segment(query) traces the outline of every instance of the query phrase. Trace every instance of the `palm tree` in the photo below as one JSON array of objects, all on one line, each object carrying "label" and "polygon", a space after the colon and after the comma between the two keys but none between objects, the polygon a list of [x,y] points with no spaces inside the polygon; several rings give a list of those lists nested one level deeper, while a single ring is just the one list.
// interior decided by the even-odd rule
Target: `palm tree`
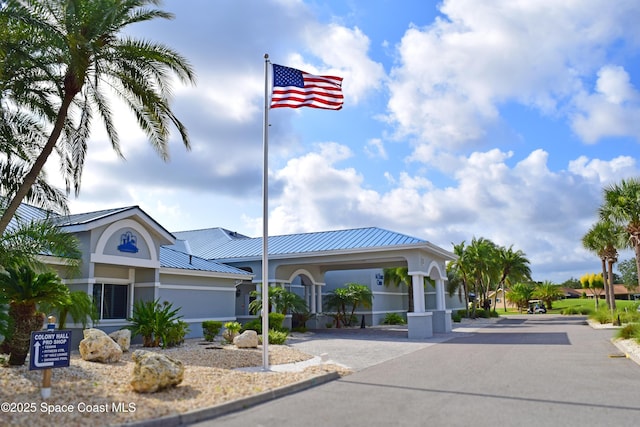
[{"label": "palm tree", "polygon": [[[492,288],[492,285],[498,283],[500,273],[497,252],[498,248],[492,241],[485,238],[477,238],[473,237],[471,244],[466,248],[465,261],[468,265],[469,275],[472,281],[474,293],[481,296],[481,301],[488,301],[488,295]],[[475,303],[474,305],[472,316],[475,316]]]},{"label": "palm tree", "polygon": [[21,81],[9,88],[11,101],[19,107],[25,108],[51,124],[51,131],[44,145],[0,219],[0,235],[5,230],[20,204],[33,185],[61,136],[65,140],[74,170],[72,174],[75,191],[79,192],[81,175],[93,116],[96,111],[102,121],[113,148],[121,157],[119,138],[107,97],[108,90],[122,100],[134,114],[139,124],[162,159],[168,159],[169,123],[178,129],[185,147],[190,147],[186,128],[170,109],[170,77],[175,74],[182,82],[194,82],[195,78],[191,67],[183,57],[166,46],[124,36],[123,31],[132,24],[160,18],[171,19],[174,15],[152,7],[159,4],[159,0],[32,0],[28,2],[10,1],[0,11],[0,21],[12,23],[8,31],[27,33],[32,37],[24,39],[21,49],[8,50],[0,44],[0,51],[13,76],[12,82]]},{"label": "palm tree", "polygon": [[24,222],[20,218],[16,218],[15,225],[0,237],[0,266],[27,265],[34,269],[44,269],[44,264],[37,258],[43,254],[61,257],[70,269],[70,274],[74,273],[79,264],[81,256],[78,239],[74,235],[61,231],[50,218],[39,221]]},{"label": "palm tree", "polygon": [[[275,308],[275,311],[285,315],[290,311],[294,313],[304,313],[308,311],[308,308],[305,300],[297,294],[280,287],[268,287],[269,305],[269,312],[272,306]],[[259,313],[262,309],[262,299],[258,291],[252,291],[251,296],[256,297],[249,305],[250,312],[254,314]]]},{"label": "palm tree", "polygon": [[[462,287],[465,301],[468,301],[469,295],[470,268],[471,268],[467,260],[467,254],[465,246],[465,241],[463,241],[459,244],[453,244],[453,252],[458,257],[447,265],[447,275],[456,278],[456,282]],[[465,303],[467,318],[469,315],[469,305]],[[448,283],[452,283],[451,278]]]},{"label": "palm tree", "polygon": [[38,304],[45,303],[55,305],[67,303],[69,298],[69,290],[61,281],[60,277],[52,271],[38,274],[28,266],[24,265],[19,267],[5,267],[5,272],[0,274],[0,289],[9,301],[9,313],[12,323],[8,332],[7,347],[10,353],[9,364],[16,366],[23,365],[29,350],[31,332],[36,331],[42,328],[45,317],[44,313],[36,311]]},{"label": "palm tree", "polygon": [[542,300],[548,310],[552,308],[552,302],[562,297],[563,293],[559,286],[549,281],[545,281],[542,283],[536,285],[532,294],[533,297]]},{"label": "palm tree", "polygon": [[528,306],[528,302],[531,298],[533,293],[534,288],[532,284],[528,283],[514,283],[511,287],[507,292],[506,297],[509,301],[517,306],[521,313],[523,309]]},{"label": "palm tree", "polygon": [[616,306],[615,301],[615,296],[613,288],[613,265],[617,260],[618,253],[616,247],[623,247],[625,242],[621,242],[620,236],[623,231],[621,227],[608,220],[602,219],[589,229],[582,239],[583,246],[587,249],[597,254],[601,261],[605,295],[605,299],[611,310],[615,310]]},{"label": "palm tree", "polygon": [[500,273],[500,279],[495,293],[494,312],[496,308],[498,289],[503,288],[503,298],[504,312],[508,311],[506,307],[505,288],[506,284],[531,280],[531,271],[529,266],[529,262],[524,252],[520,250],[514,251],[512,245],[508,248],[500,247],[498,250],[498,266]]},{"label": "palm tree", "polygon": [[[325,300],[326,305],[331,308],[335,308],[336,312],[335,319],[337,328],[341,327],[341,323],[346,326],[350,326],[357,306],[361,305],[364,307],[371,307],[372,303],[373,295],[369,287],[356,283],[347,283],[344,287],[335,289],[329,294]],[[346,314],[348,309],[350,309],[349,315]]]},{"label": "palm tree", "polygon": [[407,286],[408,292],[408,312],[414,312],[414,303],[412,283],[412,277],[408,273],[408,267],[395,267],[391,268],[383,268],[383,282],[385,286],[393,285],[398,288],[403,282]]},{"label": "palm tree", "polygon": [[40,304],[39,308],[44,312],[57,314],[58,324],[58,329],[65,329],[66,325],[67,315],[75,324],[81,324],[84,330],[90,324],[94,325],[98,322],[100,317],[92,297],[84,291],[70,292],[68,300],[61,303],[51,304]]},{"label": "palm tree", "polygon": [[[604,202],[600,209],[600,217],[610,221],[624,228],[630,246],[634,249],[636,261],[636,265],[640,272],[640,179],[636,178],[632,178],[625,180],[624,179],[618,184],[613,184],[604,188]],[[638,283],[640,286],[640,277]]]}]

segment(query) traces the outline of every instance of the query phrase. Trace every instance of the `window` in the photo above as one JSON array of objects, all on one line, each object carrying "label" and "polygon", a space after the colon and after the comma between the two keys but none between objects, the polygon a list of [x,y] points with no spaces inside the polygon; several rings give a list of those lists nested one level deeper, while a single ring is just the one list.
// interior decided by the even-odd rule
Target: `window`
[{"label": "window", "polygon": [[93,289],[93,298],[98,310],[100,314],[100,319],[126,319],[127,317],[128,300],[129,292],[129,285],[99,284],[94,284]]}]

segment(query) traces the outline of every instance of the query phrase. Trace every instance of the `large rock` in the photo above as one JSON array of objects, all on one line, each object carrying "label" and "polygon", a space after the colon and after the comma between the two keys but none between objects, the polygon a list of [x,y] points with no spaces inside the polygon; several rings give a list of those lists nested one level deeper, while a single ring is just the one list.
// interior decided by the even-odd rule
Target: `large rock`
[{"label": "large rock", "polygon": [[145,393],[151,393],[180,384],[183,380],[184,372],[184,367],[181,361],[173,359],[162,354],[141,350],[137,350],[132,353],[132,358],[135,363],[131,385],[135,391]]},{"label": "large rock", "polygon": [[233,343],[237,348],[257,348],[259,343],[257,332],[253,330],[247,330],[239,335],[233,338]]},{"label": "large rock", "polygon": [[127,329],[123,329],[110,333],[109,337],[113,339],[120,347],[123,352],[128,352],[130,347],[131,335],[131,331]]},{"label": "large rock", "polygon": [[123,352],[119,345],[103,331],[98,329],[90,328],[83,331],[84,338],[79,345],[79,349],[82,359],[88,361],[93,361],[105,363],[109,363],[118,362],[122,356]]}]

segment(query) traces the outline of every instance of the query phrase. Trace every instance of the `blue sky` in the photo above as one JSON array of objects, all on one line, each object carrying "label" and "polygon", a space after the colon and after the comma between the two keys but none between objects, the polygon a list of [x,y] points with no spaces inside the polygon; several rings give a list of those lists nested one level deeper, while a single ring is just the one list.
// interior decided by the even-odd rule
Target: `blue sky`
[{"label": "blue sky", "polygon": [[269,53],[272,62],[319,74],[344,76],[345,107],[340,111],[278,109],[270,112],[270,235],[375,225],[422,238],[448,249],[475,236],[523,250],[531,261],[535,280],[561,281],[600,269],[598,259],[581,248],[580,239],[595,220],[603,186],[639,174],[640,110],[640,2],[619,0],[613,8],[608,0],[566,1],[545,0],[480,2],[472,0],[422,1],[398,0],[334,1],[273,0],[255,1],[166,0],[162,8],[175,14],[175,19],[130,27],[133,36],[166,43],[189,59],[199,76],[196,87],[174,86],[173,109],[188,127],[194,149],[186,151],[174,137],[168,164],[159,160],[124,108],[117,116],[126,163],[116,159],[99,128],[93,133],[80,196],[70,202],[73,213],[136,204],[172,231],[220,226],[252,236],[261,235],[262,111],[264,100],[264,54]]}]

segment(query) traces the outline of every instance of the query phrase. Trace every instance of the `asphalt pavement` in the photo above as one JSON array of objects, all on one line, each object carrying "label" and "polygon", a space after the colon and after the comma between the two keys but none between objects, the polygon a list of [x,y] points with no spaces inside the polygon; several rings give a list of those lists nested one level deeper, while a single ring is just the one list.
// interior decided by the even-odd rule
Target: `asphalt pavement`
[{"label": "asphalt pavement", "polygon": [[192,425],[197,427],[304,426],[475,426],[640,426],[640,366],[631,360],[620,356],[620,351],[610,342],[614,331],[591,329],[582,317],[534,315],[507,317],[492,325],[458,325],[451,334],[439,335],[424,341],[409,341],[402,329],[328,330],[295,337],[291,344],[302,350],[350,367],[356,371],[351,375],[236,412]]}]

